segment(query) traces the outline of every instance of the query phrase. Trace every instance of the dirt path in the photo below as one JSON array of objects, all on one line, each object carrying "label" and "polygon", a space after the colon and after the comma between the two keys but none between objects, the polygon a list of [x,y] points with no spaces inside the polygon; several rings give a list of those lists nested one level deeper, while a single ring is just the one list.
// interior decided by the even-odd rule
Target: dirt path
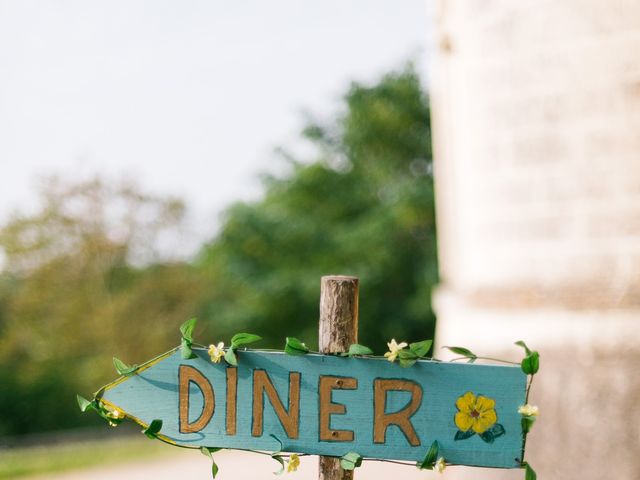
[{"label": "dirt path", "polygon": [[[168,457],[95,468],[61,474],[33,477],[29,480],[179,480],[183,479],[194,480],[211,480],[210,460],[197,452],[177,450]],[[276,479],[272,472],[278,469],[278,464],[269,457],[245,452],[229,451],[216,454],[216,460],[220,468],[217,480],[231,479],[236,480],[272,480]],[[357,470],[356,478],[370,480],[394,480],[398,478],[405,480],[424,480],[429,478],[446,480],[447,474],[441,475],[434,472],[420,471],[410,466],[402,466],[378,462],[365,462],[364,466]],[[302,457],[300,467],[296,473],[283,476],[283,480],[317,480],[317,457]]]}]

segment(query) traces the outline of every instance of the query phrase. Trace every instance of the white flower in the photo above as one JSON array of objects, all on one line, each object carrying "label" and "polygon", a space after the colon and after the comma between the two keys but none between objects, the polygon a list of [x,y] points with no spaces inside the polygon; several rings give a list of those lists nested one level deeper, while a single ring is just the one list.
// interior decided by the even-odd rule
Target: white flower
[{"label": "white flower", "polygon": [[395,339],[393,339],[387,343],[389,349],[390,350],[383,355],[391,362],[394,362],[400,351],[408,345],[406,342],[401,342],[400,344],[396,343]]},{"label": "white flower", "polygon": [[220,342],[216,345],[211,344],[209,347],[208,352],[212,362],[217,363],[224,357],[225,353],[223,349],[224,347],[224,342]]},{"label": "white flower", "polygon": [[115,419],[120,419],[124,417],[124,413],[119,409],[118,408],[114,408],[106,407],[106,415],[108,418]]},{"label": "white flower", "polygon": [[115,427],[119,425],[119,420],[124,419],[125,415],[123,411],[116,407],[112,407],[104,406],[105,412],[108,422],[111,427]]},{"label": "white flower", "polygon": [[533,417],[537,417],[538,415],[538,407],[534,405],[526,404],[527,405],[520,406],[517,412],[523,416]]},{"label": "white flower", "polygon": [[435,463],[434,467],[439,473],[443,473],[446,467],[445,459],[442,457],[440,457]]},{"label": "white flower", "polygon": [[294,472],[296,471],[300,464],[299,456],[294,453],[290,455],[289,460],[287,466],[287,473]]}]

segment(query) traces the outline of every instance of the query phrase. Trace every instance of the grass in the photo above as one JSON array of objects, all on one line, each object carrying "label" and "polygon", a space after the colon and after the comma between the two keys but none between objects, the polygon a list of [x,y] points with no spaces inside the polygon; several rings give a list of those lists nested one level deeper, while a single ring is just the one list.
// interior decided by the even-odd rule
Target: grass
[{"label": "grass", "polygon": [[125,436],[114,439],[104,440],[95,440],[56,445],[21,448],[0,451],[0,479],[12,479],[21,477],[65,471],[101,465],[156,456],[167,453],[168,447],[160,442],[150,440],[142,436],[134,437]]}]

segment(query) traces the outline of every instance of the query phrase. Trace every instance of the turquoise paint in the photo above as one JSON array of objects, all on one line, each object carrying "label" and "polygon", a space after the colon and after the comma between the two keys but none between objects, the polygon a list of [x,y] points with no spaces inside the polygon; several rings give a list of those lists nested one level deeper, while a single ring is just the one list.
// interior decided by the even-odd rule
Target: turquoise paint
[{"label": "turquoise paint", "polygon": [[[278,352],[238,351],[237,432],[233,437],[226,434],[226,363],[211,363],[205,350],[195,349],[196,359],[184,360],[178,351],[136,374],[107,388],[103,398],[146,424],[157,418],[163,420],[162,434],[179,445],[197,447],[203,446],[276,451],[280,446],[270,433],[283,442],[283,451],[338,456],[354,450],[366,458],[392,459],[417,461],[422,459],[433,441],[437,439],[441,446],[440,453],[448,462],[456,464],[508,468],[518,467],[523,442],[518,407],[524,403],[526,378],[519,367],[452,363],[421,360],[408,369],[380,358],[348,358],[314,354],[291,356]],[[411,447],[398,426],[389,426],[385,444],[374,444],[373,439],[373,382],[375,378],[407,379],[420,384],[423,390],[422,404],[411,420],[420,441],[420,446]],[[252,372],[255,368],[267,371],[285,407],[288,403],[288,380],[290,371],[301,372],[299,439],[289,439],[266,397],[264,413],[264,431],[261,437],[252,437]],[[201,432],[185,434],[179,432],[178,367],[183,364],[195,367],[208,378],[215,391],[215,410],[211,420]],[[486,443],[477,435],[465,440],[453,441],[457,430],[454,420],[456,399],[468,391],[495,399],[498,421],[507,431],[492,443]],[[328,442],[319,440],[318,396],[318,380],[320,375],[346,376],[358,378],[357,390],[333,390],[332,401],[346,405],[347,411],[344,415],[332,415],[330,428],[355,431],[353,442]],[[190,421],[198,419],[203,407],[203,396],[193,383],[190,389]],[[408,403],[409,392],[389,392],[387,399],[387,412],[399,411]]]}]

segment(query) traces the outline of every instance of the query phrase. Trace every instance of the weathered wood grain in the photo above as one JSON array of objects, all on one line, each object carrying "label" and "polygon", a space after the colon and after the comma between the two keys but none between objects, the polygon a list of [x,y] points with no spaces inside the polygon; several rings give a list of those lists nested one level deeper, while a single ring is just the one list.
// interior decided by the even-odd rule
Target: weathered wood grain
[{"label": "weathered wood grain", "polygon": [[[358,277],[342,276],[322,276],[321,281],[319,335],[319,352],[329,354],[346,352],[351,344],[357,343],[358,329],[358,311],[359,281]],[[319,480],[353,480],[353,471],[346,471],[341,468],[339,459],[333,457],[319,456]],[[337,436],[344,437],[344,432],[340,432]]]}]

